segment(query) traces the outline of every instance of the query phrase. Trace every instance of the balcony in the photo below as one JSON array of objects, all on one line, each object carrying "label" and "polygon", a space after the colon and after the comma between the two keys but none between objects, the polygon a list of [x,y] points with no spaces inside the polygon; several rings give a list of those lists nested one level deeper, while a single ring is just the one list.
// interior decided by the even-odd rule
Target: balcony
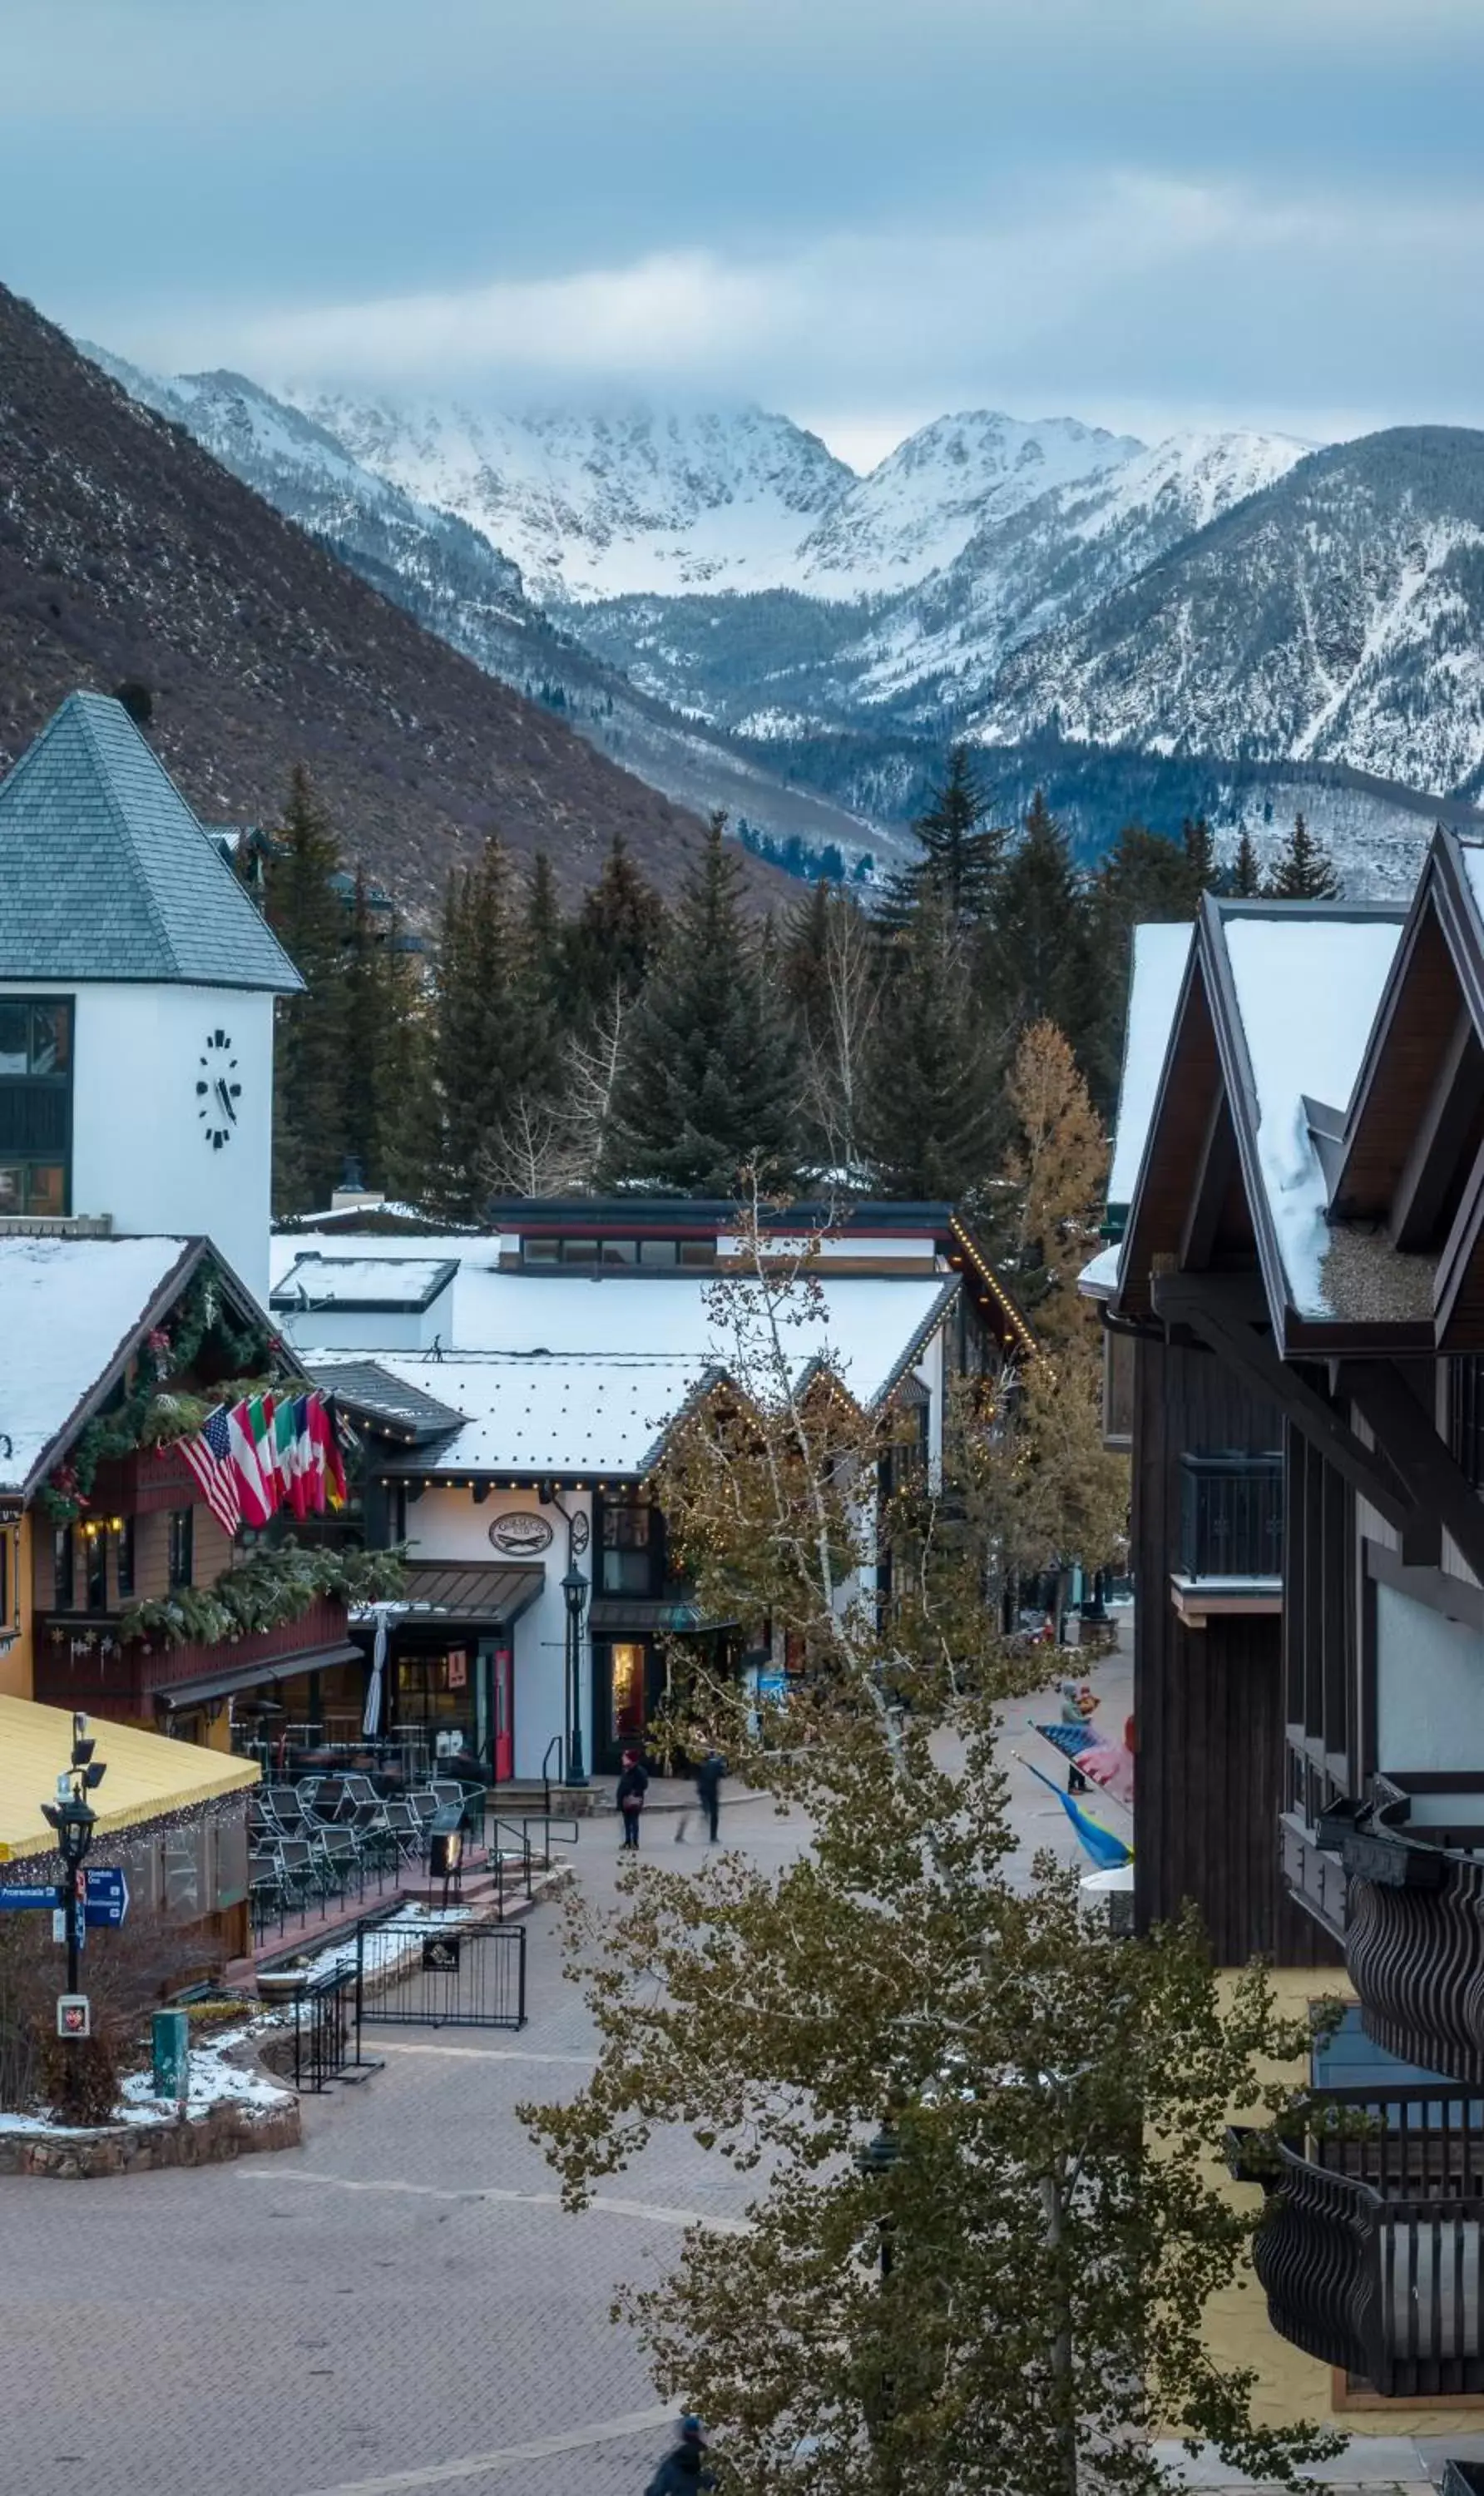
[{"label": "balcony", "polygon": [[1345,1830],[1341,1846],[1345,1882],[1344,1943],[1347,1972],[1360,2001],[1367,2034],[1391,2053],[1462,2081],[1484,2087],[1484,1859],[1456,1846],[1374,1825]]},{"label": "balcony", "polygon": [[1281,1614],[1283,1591],[1283,1463],[1281,1451],[1191,1451],[1181,1457],[1181,1522],[1179,1567],[1171,1576],[1171,1601],[1188,1627],[1204,1628],[1209,1620],[1231,1614]]},{"label": "balcony", "polygon": [[1305,2139],[1279,2148],[1276,2168],[1255,2163],[1243,2134],[1231,2136],[1232,2169],[1242,2180],[1265,2184],[1270,2200],[1253,2244],[1253,2262],[1275,2330],[1318,2361],[1343,2370],[1354,2385],[1390,2398],[1428,2399],[1484,2394],[1484,2103],[1446,2096],[1439,2081],[1319,2093]]},{"label": "balcony", "polygon": [[104,1613],[43,1612],[35,1619],[35,1696],[43,1702],[147,1717],[159,1706],[166,1707],[212,1693],[249,1687],[359,1654],[349,1639],[346,1607],[340,1601],[321,1597],[292,1622],[215,1645],[134,1640],[125,1645],[118,1640],[116,1619]]}]

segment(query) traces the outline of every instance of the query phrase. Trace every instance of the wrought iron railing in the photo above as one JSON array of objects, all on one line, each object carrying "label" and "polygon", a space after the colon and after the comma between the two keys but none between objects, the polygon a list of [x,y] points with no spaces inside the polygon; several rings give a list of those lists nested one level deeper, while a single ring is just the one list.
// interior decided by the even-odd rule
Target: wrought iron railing
[{"label": "wrought iron railing", "polygon": [[1283,1465],[1281,1451],[1188,1451],[1182,1456],[1180,1568],[1187,1578],[1277,1578],[1282,1576],[1283,1541]]}]

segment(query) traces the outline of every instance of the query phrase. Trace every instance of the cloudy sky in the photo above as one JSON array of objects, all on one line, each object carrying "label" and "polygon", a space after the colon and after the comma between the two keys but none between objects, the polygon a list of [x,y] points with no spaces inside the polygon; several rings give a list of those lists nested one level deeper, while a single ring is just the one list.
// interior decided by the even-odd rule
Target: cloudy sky
[{"label": "cloudy sky", "polygon": [[629,395],[761,400],[812,424],[859,464],[943,410],[991,405],[1024,416],[1067,412],[1149,435],[1192,422],[1255,422],[1320,439],[1394,421],[1484,422],[1484,9],[1470,0],[6,0],[0,45],[0,276],[73,330],[161,368],[229,362],[253,374],[522,402]]}]

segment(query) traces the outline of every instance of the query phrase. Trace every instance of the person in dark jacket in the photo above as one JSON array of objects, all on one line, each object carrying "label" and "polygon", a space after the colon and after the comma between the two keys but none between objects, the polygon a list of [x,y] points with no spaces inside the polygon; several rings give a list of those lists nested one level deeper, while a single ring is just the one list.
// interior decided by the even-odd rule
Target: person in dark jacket
[{"label": "person in dark jacket", "polygon": [[623,1765],[616,1791],[616,1798],[623,1825],[622,1848],[637,1852],[639,1822],[649,1779],[638,1754],[633,1750],[623,1753]]},{"label": "person in dark jacket", "polygon": [[[712,1745],[694,1771],[694,1780],[700,1807],[707,1820],[709,1842],[719,1843],[719,1811],[720,1786],[727,1771],[726,1759]],[[676,1842],[683,1842],[691,1815],[688,1811],[682,1814],[676,1829]]]},{"label": "person in dark jacket", "polygon": [[681,2421],[679,2442],[652,2479],[645,2496],[691,2496],[696,2489],[714,2489],[717,2484],[715,2475],[705,2464],[705,2444],[700,2419],[688,2416]]}]

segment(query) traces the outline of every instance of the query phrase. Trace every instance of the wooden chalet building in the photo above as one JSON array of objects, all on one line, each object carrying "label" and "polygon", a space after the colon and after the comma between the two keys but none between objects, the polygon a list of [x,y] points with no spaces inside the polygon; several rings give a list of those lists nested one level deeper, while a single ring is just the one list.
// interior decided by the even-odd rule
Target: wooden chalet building
[{"label": "wooden chalet building", "polygon": [[[1314,2060],[1320,2106],[1312,2133],[1290,2144],[1256,2244],[1256,2265],[1275,2330],[1332,2373],[1334,2406],[1378,2405],[1381,2420],[1484,2396],[1484,847],[1439,829],[1409,910],[1207,899],[1195,930],[1140,930],[1110,1227],[1116,1237],[1083,1281],[1105,1305],[1113,1418],[1132,1445],[1139,1783],[1135,1909],[1140,1929],[1194,1898],[1223,1964],[1266,1952],[1297,1998],[1352,1993],[1356,2007]],[[1335,2127],[1334,2108],[1367,2110],[1368,2128]]]}]

